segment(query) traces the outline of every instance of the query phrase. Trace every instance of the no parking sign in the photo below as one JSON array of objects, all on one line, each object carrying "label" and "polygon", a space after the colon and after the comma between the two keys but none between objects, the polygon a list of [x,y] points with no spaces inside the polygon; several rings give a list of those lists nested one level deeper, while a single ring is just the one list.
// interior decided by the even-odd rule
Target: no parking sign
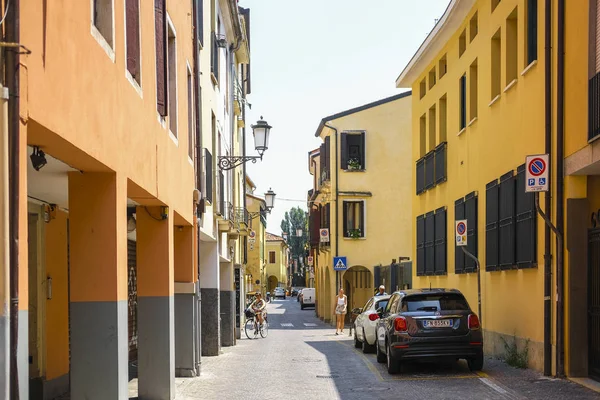
[{"label": "no parking sign", "polygon": [[455,224],[455,229],[456,245],[459,246],[467,246],[467,220],[457,220]]},{"label": "no parking sign", "polygon": [[549,168],[549,154],[544,154],[540,155],[526,156],[526,167],[525,192],[535,192],[548,191],[549,189],[548,174]]}]

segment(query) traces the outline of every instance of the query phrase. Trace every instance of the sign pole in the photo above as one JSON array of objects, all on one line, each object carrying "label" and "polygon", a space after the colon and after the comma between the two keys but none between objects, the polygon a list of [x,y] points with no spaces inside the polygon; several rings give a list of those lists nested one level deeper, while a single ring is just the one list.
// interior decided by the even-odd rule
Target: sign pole
[{"label": "sign pole", "polygon": [[478,310],[479,318],[482,324],[483,319],[482,316],[481,293],[481,280],[480,267],[480,263],[477,257],[470,253],[466,248],[466,246],[461,246],[463,253],[473,260],[476,264],[477,270],[477,275],[478,297]]}]

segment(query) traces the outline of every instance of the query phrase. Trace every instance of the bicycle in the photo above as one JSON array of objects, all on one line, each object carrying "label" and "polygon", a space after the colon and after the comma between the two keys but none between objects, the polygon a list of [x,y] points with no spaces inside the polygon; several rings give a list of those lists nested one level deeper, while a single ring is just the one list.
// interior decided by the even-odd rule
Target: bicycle
[{"label": "bicycle", "polygon": [[246,318],[245,329],[245,333],[248,339],[252,339],[256,338],[259,332],[262,338],[266,338],[268,334],[268,319],[266,313],[264,314],[263,319],[263,324],[259,327],[256,317],[255,313],[249,309],[245,311]]}]

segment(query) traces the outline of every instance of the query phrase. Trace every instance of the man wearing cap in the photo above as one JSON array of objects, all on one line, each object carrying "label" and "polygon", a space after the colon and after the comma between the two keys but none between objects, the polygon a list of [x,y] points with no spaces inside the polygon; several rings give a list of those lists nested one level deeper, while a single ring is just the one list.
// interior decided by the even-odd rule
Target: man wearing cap
[{"label": "man wearing cap", "polygon": [[385,287],[384,285],[380,285],[379,288],[378,292],[374,295],[376,296],[380,296],[387,295],[387,293],[385,291]]}]

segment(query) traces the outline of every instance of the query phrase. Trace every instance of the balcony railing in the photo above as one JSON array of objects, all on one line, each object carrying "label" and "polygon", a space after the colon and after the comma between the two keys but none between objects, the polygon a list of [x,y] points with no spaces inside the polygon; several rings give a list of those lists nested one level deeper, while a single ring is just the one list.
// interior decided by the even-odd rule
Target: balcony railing
[{"label": "balcony railing", "polygon": [[589,117],[588,140],[593,140],[600,136],[600,73],[599,73],[589,80],[588,102],[589,112]]},{"label": "balcony railing", "polygon": [[233,221],[235,225],[238,229],[242,228],[242,224],[245,224],[247,228],[249,221],[249,213],[247,209],[240,207],[234,207],[232,209]]}]

